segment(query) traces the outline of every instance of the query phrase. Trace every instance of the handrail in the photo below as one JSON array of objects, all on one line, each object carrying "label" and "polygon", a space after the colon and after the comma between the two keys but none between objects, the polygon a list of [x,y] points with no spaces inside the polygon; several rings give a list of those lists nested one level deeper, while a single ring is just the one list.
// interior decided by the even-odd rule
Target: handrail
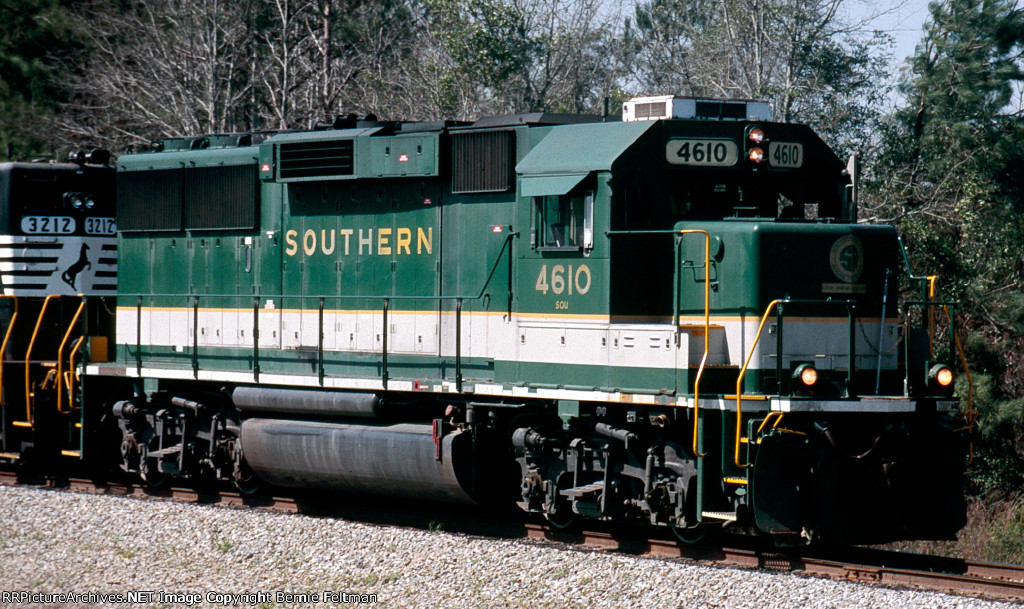
[{"label": "handrail", "polygon": [[[192,299],[191,305],[193,326],[191,362],[194,376],[198,377],[200,368],[198,357],[198,323],[199,303],[201,299],[243,299],[251,296],[253,301],[253,372],[255,382],[259,383],[260,367],[259,304],[261,299],[280,299],[283,311],[285,301],[293,299],[317,301],[321,335],[318,341],[318,369],[319,383],[323,383],[324,374],[323,351],[323,309],[325,300],[346,301],[364,301],[381,299],[383,303],[382,367],[381,374],[382,383],[386,389],[389,380],[388,357],[388,334],[387,319],[392,301],[427,301],[440,303],[447,300],[454,300],[456,304],[456,384],[460,392],[463,383],[461,353],[461,315],[463,300],[480,300],[488,296],[487,291],[503,258],[508,257],[508,313],[511,318],[513,297],[512,267],[514,254],[511,244],[513,239],[519,236],[519,232],[510,232],[505,239],[491,268],[477,295],[387,296],[383,295],[277,294],[179,294],[159,293],[133,294],[121,293],[116,296],[123,298],[136,297],[136,365],[139,376],[142,368],[141,343],[142,298]],[[300,305],[300,310],[305,310],[304,306]]]},{"label": "handrail", "polygon": [[[692,234],[703,234],[705,242],[704,281],[704,351],[698,369],[694,385],[694,399],[693,414],[692,447],[693,452],[697,458],[702,458],[707,455],[698,451],[699,413],[699,388],[709,354],[710,312],[710,236],[707,231],[698,229],[684,229],[679,231],[679,235]],[[678,336],[679,328],[679,302],[673,309],[676,318],[675,329]],[[677,244],[677,251],[681,254],[682,248]],[[677,257],[677,274],[680,263]],[[677,289],[677,299],[680,293]]]},{"label": "handrail", "polygon": [[30,373],[30,361],[33,348],[46,311],[51,300],[61,298],[61,295],[49,295],[45,297],[42,307],[37,317],[37,321],[28,346],[25,357],[25,394],[26,422],[33,424],[31,410],[32,409]]},{"label": "handrail", "polygon": [[[763,315],[749,351],[738,375],[736,387],[736,418],[734,456],[735,464],[741,468],[749,468],[750,464],[740,464],[740,454],[742,431],[742,382],[753,356],[767,320],[774,309],[784,304],[825,304],[846,305],[848,310],[856,301],[826,299],[822,300],[804,299],[777,299],[770,302]],[[854,366],[854,344],[851,331],[848,378],[852,388],[852,373]],[[781,370],[782,346],[781,331],[777,336],[777,369]],[[856,321],[851,311],[850,316],[851,327]],[[779,374],[778,382],[781,390],[781,374]]]},{"label": "handrail", "polygon": [[[705,238],[704,277],[704,350],[695,381],[694,386],[693,429],[692,450],[699,459],[706,455],[698,451],[699,413],[699,388],[709,354],[710,314],[710,235],[706,230],[698,229],[683,229],[655,230],[611,230],[605,232],[606,236],[627,235],[669,234],[680,236],[688,234],[703,234]],[[680,306],[681,278],[679,273],[682,251],[681,238],[676,240],[675,249],[676,258],[673,272],[674,280],[673,307],[673,323],[678,345],[680,330]]]},{"label": "handrail", "polygon": [[[955,345],[968,382],[967,408],[964,412],[967,424],[969,430],[973,430],[973,426],[979,413],[973,408],[973,397],[974,393],[973,382],[966,358],[964,350],[954,327],[954,323],[948,305],[944,304],[942,306],[950,326],[950,333],[953,339]],[[935,296],[935,288],[937,276],[931,276],[929,298],[933,301]],[[970,444],[971,459],[973,459],[973,443]]]},{"label": "handrail", "polygon": [[69,401],[69,412],[74,409],[74,403],[73,399],[74,391],[74,386],[77,382],[78,378],[75,370],[74,363],[75,357],[80,347],[83,343],[86,337],[84,336],[80,336],[71,350],[68,357],[69,365],[68,391]]},{"label": "handrail", "polygon": [[[14,302],[14,311],[10,320],[3,339],[2,344],[0,344],[0,398],[5,395],[3,392],[3,376],[5,355],[7,346],[18,316],[18,301],[16,296],[10,295],[0,295],[0,299],[12,299]],[[6,400],[4,400],[4,406],[6,406]]]},{"label": "handrail", "polygon": [[[934,359],[934,345],[935,323],[934,315],[929,311],[927,312],[928,324],[928,334],[929,356],[930,359]],[[934,298],[937,275],[929,275],[927,278],[928,294],[928,301],[933,301]]]},{"label": "handrail", "polygon": [[758,433],[762,432],[772,418],[773,416],[777,418],[775,422],[771,427],[774,429],[780,424],[785,414],[784,412],[776,412],[769,412],[762,421],[760,425],[757,430],[757,434]]},{"label": "handrail", "polygon": [[71,321],[69,322],[67,331],[65,333],[57,352],[57,412],[61,414],[68,414],[71,412],[70,395],[69,396],[69,409],[65,412],[62,408],[62,404],[63,392],[62,388],[63,376],[63,359],[62,354],[73,329],[77,323],[80,316],[86,305],[86,300],[83,298]]},{"label": "handrail", "polygon": [[[915,275],[911,266],[904,242],[901,235],[897,235],[898,241],[908,275],[909,281],[918,281],[921,285],[921,297],[927,301],[934,300],[935,284],[938,277],[934,275],[919,276]],[[929,351],[930,356],[934,357],[933,353],[934,321],[931,315],[926,312],[929,318],[928,329]]]},{"label": "handrail", "polygon": [[[942,304],[943,309],[947,316],[950,326],[951,335],[968,380],[968,407],[964,413],[967,419],[968,430],[972,429],[978,414],[973,405],[973,397],[974,393],[973,380],[970,373],[963,348],[953,326],[953,320],[947,304]],[[933,301],[935,296],[936,275],[922,277],[914,275],[902,238],[898,234],[898,240],[908,272],[910,280],[922,281],[922,296],[929,301]],[[929,355],[934,358],[933,347],[934,320],[929,314]],[[971,449],[971,459],[973,459],[973,443]],[[927,291],[924,289],[927,284]]]},{"label": "handrail", "polygon": [[768,318],[771,313],[779,304],[784,302],[784,300],[778,299],[770,302],[761,319],[761,321],[753,342],[738,376],[736,387],[736,398],[737,404],[736,415],[734,459],[736,465],[742,469],[750,467],[750,464],[740,464],[740,452],[742,425],[742,408],[741,404],[742,398],[742,381]]}]

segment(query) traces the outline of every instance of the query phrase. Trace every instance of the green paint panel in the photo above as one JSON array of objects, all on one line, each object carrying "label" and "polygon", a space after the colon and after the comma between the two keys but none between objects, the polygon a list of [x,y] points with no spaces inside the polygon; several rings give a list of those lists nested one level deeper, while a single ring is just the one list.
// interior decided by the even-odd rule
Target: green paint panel
[{"label": "green paint panel", "polygon": [[516,172],[524,175],[545,174],[577,174],[611,169],[614,162],[647,131],[658,123],[652,121],[626,123],[622,122],[598,123],[562,126],[551,130],[516,166]]},{"label": "green paint panel", "polygon": [[417,177],[436,176],[438,172],[438,159],[437,134],[425,135],[386,137],[375,137],[370,140],[370,148],[372,175],[379,177]]}]

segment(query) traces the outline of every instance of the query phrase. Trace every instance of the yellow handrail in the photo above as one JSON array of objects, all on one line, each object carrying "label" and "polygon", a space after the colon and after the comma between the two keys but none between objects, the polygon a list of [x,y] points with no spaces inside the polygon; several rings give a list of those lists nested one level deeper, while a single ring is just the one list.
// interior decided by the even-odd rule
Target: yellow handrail
[{"label": "yellow handrail", "polygon": [[[968,428],[973,428],[973,424],[977,417],[977,413],[973,407],[973,382],[966,359],[964,350],[957,334],[952,332],[953,338],[957,351],[959,357],[968,381],[968,402],[967,409],[964,414],[967,418]],[[934,300],[935,297],[937,276],[932,275],[927,278],[929,282],[929,300]],[[953,321],[948,306],[943,305],[943,309],[952,328]],[[929,344],[931,345],[932,337],[930,328],[929,333]]]},{"label": "yellow handrail", "polygon": [[[973,427],[978,415],[977,411],[973,408],[973,380],[967,362],[964,350],[958,336],[955,331],[951,331],[956,349],[967,379],[968,385],[967,408],[964,412],[968,431],[972,431]],[[937,276],[928,276],[929,286],[929,300],[934,300],[936,289],[935,287]],[[953,322],[951,314],[947,305],[943,305],[943,310],[952,329]],[[973,441],[969,445],[969,462],[973,462]],[[930,354],[934,357],[931,351],[932,331],[931,326],[929,332],[929,338]],[[930,317],[930,326],[932,322]]]},{"label": "yellow handrail", "polygon": [[762,318],[757,332],[755,336],[749,352],[739,373],[736,388],[736,416],[735,439],[734,460],[736,465],[741,468],[748,468],[751,464],[744,464],[740,463],[740,457],[742,422],[741,412],[742,408],[741,404],[742,398],[742,384],[743,378],[751,360],[767,320],[774,308],[782,302],[782,300],[773,300],[768,306]]},{"label": "yellow handrail", "polygon": [[74,407],[73,402],[74,386],[77,382],[77,375],[75,371],[74,364],[75,356],[85,339],[85,335],[78,338],[69,355],[69,368],[67,384],[68,384],[69,408],[69,413]]},{"label": "yellow handrail", "polygon": [[704,282],[704,352],[698,370],[694,385],[693,435],[692,448],[696,457],[701,458],[706,454],[698,452],[699,408],[699,387],[709,353],[710,311],[710,236],[707,231],[698,229],[687,229],[678,231],[680,235],[687,234],[703,234],[705,239]]},{"label": "yellow handrail", "polygon": [[770,412],[764,419],[761,424],[757,430],[757,433],[761,433],[767,425],[773,416],[777,418],[775,422],[772,426],[773,429],[777,427],[780,423],[785,413],[781,412]]},{"label": "yellow handrail", "polygon": [[[930,359],[934,359],[934,340],[935,322],[934,317],[931,311],[931,306],[929,303],[926,313],[928,320],[928,335],[929,357]],[[934,300],[936,282],[939,277],[936,275],[930,275],[925,278],[928,283],[928,296],[930,301]]]},{"label": "yellow handrail", "polygon": [[10,295],[0,295],[0,298],[5,298],[13,299],[14,303],[14,311],[4,335],[3,341],[0,345],[0,399],[4,395],[3,390],[3,374],[4,366],[3,364],[6,352],[6,348],[9,342],[10,337],[18,315],[18,301],[16,296]]},{"label": "yellow handrail", "polygon": [[25,384],[26,406],[26,421],[32,422],[31,406],[32,408],[30,374],[30,360],[32,351],[44,316],[47,308],[52,299],[60,298],[60,295],[47,295],[39,314],[37,320],[25,357]]},{"label": "yellow handrail", "polygon": [[[61,414],[69,414],[71,410],[70,405],[66,413],[62,408],[62,400],[63,396],[62,383],[64,379],[63,374],[63,361],[62,354],[69,338],[85,306],[85,301],[83,297],[77,310],[70,322],[58,349],[57,356],[57,412]],[[79,295],[80,299],[83,296]]]}]

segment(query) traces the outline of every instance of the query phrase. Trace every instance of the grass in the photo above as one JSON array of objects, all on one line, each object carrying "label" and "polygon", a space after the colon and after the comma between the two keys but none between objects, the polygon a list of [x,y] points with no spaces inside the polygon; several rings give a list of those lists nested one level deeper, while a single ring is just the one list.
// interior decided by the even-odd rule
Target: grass
[{"label": "grass", "polygon": [[899,542],[884,546],[890,549],[937,555],[949,556],[972,560],[1024,564],[1024,495],[1010,497],[970,498],[967,507],[968,523],[960,532],[956,541]]},{"label": "grass", "polygon": [[230,551],[234,544],[226,537],[219,537],[219,538],[215,536],[212,541],[214,549],[218,552],[222,554],[226,554]]}]

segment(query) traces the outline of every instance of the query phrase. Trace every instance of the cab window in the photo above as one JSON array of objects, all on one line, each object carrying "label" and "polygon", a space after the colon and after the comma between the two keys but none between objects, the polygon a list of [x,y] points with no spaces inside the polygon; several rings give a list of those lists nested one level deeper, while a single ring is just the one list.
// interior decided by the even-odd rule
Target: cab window
[{"label": "cab window", "polygon": [[577,250],[592,247],[593,194],[589,192],[581,195],[551,195],[535,197],[536,221],[538,236],[537,249]]}]

